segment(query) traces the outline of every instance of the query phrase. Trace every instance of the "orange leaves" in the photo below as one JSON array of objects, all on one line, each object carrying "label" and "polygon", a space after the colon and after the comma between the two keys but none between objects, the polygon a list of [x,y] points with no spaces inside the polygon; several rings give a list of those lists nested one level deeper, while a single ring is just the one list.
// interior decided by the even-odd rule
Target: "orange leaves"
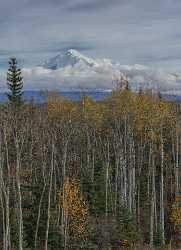
[{"label": "orange leaves", "polygon": [[61,206],[64,212],[65,217],[66,217],[69,224],[69,231],[73,237],[78,238],[82,237],[87,232],[88,212],[88,208],[82,196],[80,189],[80,183],[78,179],[72,178],[67,177],[64,182],[62,194],[60,196],[60,200]]}]

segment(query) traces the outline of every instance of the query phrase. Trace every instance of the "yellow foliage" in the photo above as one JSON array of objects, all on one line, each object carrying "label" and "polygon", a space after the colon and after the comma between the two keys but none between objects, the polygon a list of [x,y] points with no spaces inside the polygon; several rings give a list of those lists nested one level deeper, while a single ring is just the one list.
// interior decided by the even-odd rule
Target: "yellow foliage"
[{"label": "yellow foliage", "polygon": [[71,119],[77,118],[79,112],[78,111],[78,105],[71,101],[66,98],[60,96],[59,93],[55,92],[53,92],[49,95],[48,100],[48,114],[50,118],[68,119],[70,123],[73,120]]},{"label": "yellow foliage", "polygon": [[112,100],[112,104],[114,111],[116,115],[125,115],[134,113],[135,107],[135,94],[133,94],[130,90],[124,89],[126,90],[113,92]]},{"label": "yellow foliage", "polygon": [[171,111],[171,106],[169,103],[159,99],[156,97],[149,95],[143,94],[145,95],[140,95],[135,98],[136,119],[136,127],[139,132],[143,132],[146,136],[154,141],[158,140],[160,133],[160,128],[171,122],[173,118],[173,115]]},{"label": "yellow foliage", "polygon": [[62,192],[60,196],[60,203],[62,208],[64,212],[65,217],[67,218],[69,231],[73,237],[78,238],[82,237],[83,235],[87,233],[88,213],[88,208],[82,196],[80,189],[80,181],[74,178],[69,178],[67,177],[64,182]]},{"label": "yellow foliage", "polygon": [[91,97],[87,96],[85,96],[82,98],[83,112],[84,120],[91,126],[96,127],[100,127],[102,123],[103,119],[103,112],[102,107],[100,103],[94,101]]},{"label": "yellow foliage", "polygon": [[65,120],[69,122],[75,121],[79,123],[83,120],[87,126],[96,129],[98,133],[111,134],[109,123],[109,121],[119,120],[123,122],[125,121],[129,123],[130,127],[135,128],[136,133],[140,134],[145,137],[146,140],[150,139],[155,142],[160,139],[160,129],[165,127],[172,126],[176,127],[175,114],[174,115],[172,104],[161,99],[155,96],[148,94],[141,94],[139,95],[132,92],[128,89],[120,91],[114,91],[111,97],[102,102],[94,101],[90,96],[83,96],[80,102],[74,102],[62,97],[58,93],[54,92],[49,95],[48,102],[48,113],[49,117],[54,119]]},{"label": "yellow foliage", "polygon": [[171,218],[170,216],[171,221],[175,227],[179,228],[180,233],[181,231],[181,195],[178,195],[175,200],[175,201],[172,206],[171,211]]}]

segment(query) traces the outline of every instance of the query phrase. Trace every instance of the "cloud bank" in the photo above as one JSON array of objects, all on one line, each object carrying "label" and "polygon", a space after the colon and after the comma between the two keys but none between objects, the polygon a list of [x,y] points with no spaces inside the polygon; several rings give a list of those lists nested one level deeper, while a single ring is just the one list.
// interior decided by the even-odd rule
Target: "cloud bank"
[{"label": "cloud bank", "polygon": [[[177,94],[181,95],[181,74],[169,73],[163,70],[137,64],[133,65],[123,65],[119,62],[115,62],[109,59],[92,59],[75,50],[67,50],[48,60],[36,67],[22,69],[22,73],[24,78],[24,90],[57,90],[61,91],[84,90],[110,90],[115,88],[115,81],[119,79],[122,76],[126,76],[130,84],[130,87],[137,92],[140,88],[144,90],[151,90],[155,92],[159,92],[169,94]],[[6,74],[1,72],[0,77],[0,91],[4,91],[6,88]]]},{"label": "cloud bank", "polygon": [[25,88],[30,89],[51,90],[55,89],[64,91],[65,90],[110,90],[115,88],[115,81],[119,79],[122,76],[126,76],[130,84],[130,87],[135,91],[139,91],[140,88],[144,90],[151,90],[155,92],[159,92],[169,94],[181,93],[181,75],[172,73],[168,73],[160,69],[151,68],[146,66],[136,64],[134,65],[123,65],[118,62],[114,62],[108,59],[93,59],[85,56],[74,50],[70,50],[47,61],[38,67],[32,68],[25,68],[22,70],[25,80]]}]

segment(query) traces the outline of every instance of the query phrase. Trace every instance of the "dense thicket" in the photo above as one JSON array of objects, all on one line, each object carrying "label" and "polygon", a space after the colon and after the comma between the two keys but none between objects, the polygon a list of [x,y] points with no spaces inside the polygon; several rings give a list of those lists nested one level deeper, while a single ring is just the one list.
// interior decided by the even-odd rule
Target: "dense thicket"
[{"label": "dense thicket", "polygon": [[120,249],[124,246],[128,247],[139,246],[142,250],[144,245],[156,246],[168,244],[172,240],[173,244],[179,243],[181,213],[179,209],[180,196],[181,156],[181,109],[180,104],[167,102],[160,98],[149,94],[134,94],[127,88],[123,90],[114,91],[111,97],[103,101],[95,102],[90,97],[84,96],[80,102],[73,102],[61,97],[53,92],[48,99],[48,103],[44,105],[27,104],[19,111],[19,115],[12,118],[12,112],[8,110],[8,106],[2,104],[0,114],[0,250],[18,249],[56,250],[61,249]]}]

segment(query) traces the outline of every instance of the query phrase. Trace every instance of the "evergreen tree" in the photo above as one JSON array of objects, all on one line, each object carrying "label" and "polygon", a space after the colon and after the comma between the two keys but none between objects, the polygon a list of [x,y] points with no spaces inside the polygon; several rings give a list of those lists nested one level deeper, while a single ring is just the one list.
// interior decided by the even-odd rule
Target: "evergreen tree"
[{"label": "evergreen tree", "polygon": [[21,74],[21,69],[17,67],[17,62],[16,58],[11,58],[9,61],[9,68],[7,74],[7,84],[8,88],[10,91],[7,95],[9,101],[12,106],[15,107],[15,108],[20,106],[23,102],[22,97],[23,79],[22,75]]}]

